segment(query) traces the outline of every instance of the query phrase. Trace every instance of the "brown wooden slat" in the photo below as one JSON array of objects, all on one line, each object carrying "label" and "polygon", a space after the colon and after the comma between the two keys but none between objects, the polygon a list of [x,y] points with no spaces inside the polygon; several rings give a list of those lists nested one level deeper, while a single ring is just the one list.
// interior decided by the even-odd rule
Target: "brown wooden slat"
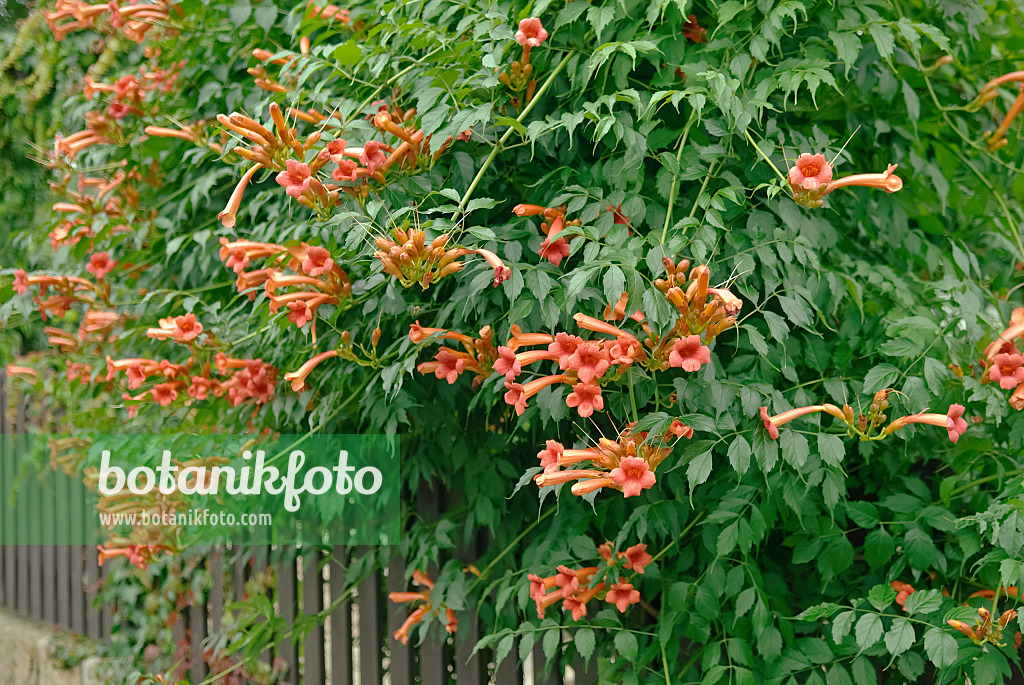
[{"label": "brown wooden slat", "polygon": [[557,667],[558,659],[557,653],[553,660],[555,663],[546,675],[545,673],[546,661],[541,642],[539,640],[533,649],[533,679],[534,685],[562,685],[563,680],[562,675]]},{"label": "brown wooden slat", "polygon": [[[51,625],[57,624],[57,551],[55,545],[47,545],[42,548],[42,615],[44,620]],[[57,513],[50,504],[43,505],[41,499],[41,521],[44,534],[52,536],[56,531],[56,524]],[[57,472],[47,466],[46,483],[50,496],[54,496],[57,485]]]},{"label": "brown wooden slat", "polygon": [[98,565],[98,552],[95,546],[86,546],[85,555],[85,588],[86,592],[85,611],[86,634],[91,638],[98,640],[103,638],[100,611],[94,606],[93,601],[97,593],[100,574],[100,569]]},{"label": "brown wooden slat", "polygon": [[79,634],[86,634],[86,623],[85,567],[87,546],[79,545],[70,547],[70,629]]},{"label": "brown wooden slat", "polygon": [[[112,608],[109,603],[103,603],[101,610],[101,638],[106,639],[111,635],[114,624]],[[110,570],[110,566],[105,566],[100,568],[100,589]]]},{"label": "brown wooden slat", "polygon": [[13,597],[13,572],[8,576],[8,566],[13,560],[13,549],[8,553],[7,546],[11,541],[7,538],[8,532],[8,523],[5,519],[9,518],[10,514],[6,511],[8,491],[10,487],[7,477],[7,462],[14,457],[6,452],[7,440],[4,436],[9,432],[7,421],[8,400],[6,367],[0,364],[0,512],[4,512],[3,520],[0,520],[0,606],[8,607]]},{"label": "brown wooden slat", "polygon": [[511,651],[502,663],[498,664],[493,676],[493,682],[497,685],[522,685],[523,680],[522,673],[518,659],[518,640],[514,643]]},{"label": "brown wooden slat", "polygon": [[[323,609],[323,579],[320,562],[322,553],[317,549],[310,549],[305,552],[302,558],[303,567],[302,610],[305,615],[315,615]],[[325,675],[324,630],[322,626],[316,626],[305,639],[303,654],[302,685],[324,685],[326,681]]]},{"label": "brown wooden slat", "polygon": [[575,676],[575,683],[578,685],[593,685],[598,683],[596,658],[591,658],[589,662],[584,662],[582,658],[577,655],[573,660],[572,666]]},{"label": "brown wooden slat", "polygon": [[[446,685],[449,681],[448,665],[454,659],[446,654],[445,645],[437,626],[432,624],[431,629],[418,649],[420,674],[422,685]],[[420,516],[426,523],[438,521],[442,498],[436,490],[424,484],[418,493],[417,504]],[[424,571],[433,579],[437,579],[438,567],[434,564],[430,564]]]},{"label": "brown wooden slat", "polygon": [[29,557],[28,569],[29,577],[29,615],[35,620],[43,620],[43,549],[39,543],[42,530],[42,514],[43,510],[39,486],[35,479],[34,473],[23,491],[27,493],[29,505],[29,513],[31,517],[29,545],[28,551]]},{"label": "brown wooden slat", "polygon": [[225,588],[222,560],[223,552],[222,548],[214,548],[208,558],[208,567],[211,579],[211,584],[208,602],[208,610],[210,630],[214,632],[220,632],[223,615]]},{"label": "brown wooden slat", "polygon": [[[414,606],[410,604],[400,604],[387,601],[387,633],[386,642],[390,656],[388,672],[390,676],[392,685],[411,685],[413,681],[412,660],[412,648],[402,644],[393,637],[393,633],[400,627]],[[389,562],[386,586],[388,592],[398,592],[407,590],[405,578],[406,566],[404,561],[401,557],[396,555]]]},{"label": "brown wooden slat", "polygon": [[[329,626],[331,635],[331,685],[353,685],[354,673],[352,658],[352,620],[351,603],[345,600],[331,613]],[[332,603],[344,594],[346,586],[344,566],[347,560],[347,549],[342,546],[335,546],[332,551],[332,558],[328,568],[330,588],[330,596]]]},{"label": "brown wooden slat", "polygon": [[[375,570],[364,579],[358,587],[357,605],[359,618],[358,632],[359,650],[359,667],[362,683],[381,683],[383,674],[382,625],[381,617],[382,605],[380,573]],[[365,547],[359,547],[356,554],[367,554],[371,550]],[[422,685],[434,685],[424,680]]]},{"label": "brown wooden slat", "polygon": [[191,668],[191,682],[200,683],[205,679],[209,671],[208,666],[203,658],[203,642],[207,636],[207,617],[204,605],[197,599],[188,610],[188,621],[192,659]]},{"label": "brown wooden slat", "polygon": [[[286,549],[278,565],[277,595],[278,609],[278,615],[282,618],[289,629],[293,626],[297,610],[297,586],[296,565],[298,561],[290,549]],[[298,652],[294,638],[290,636],[280,642],[278,656],[288,662],[288,669],[284,678],[289,682],[294,683],[298,682],[299,675]]]},{"label": "brown wooden slat", "polygon": [[186,610],[178,611],[177,619],[172,628],[172,638],[174,642],[174,650],[177,650],[178,646],[186,636]]},{"label": "brown wooden slat", "polygon": [[[272,548],[265,546],[254,547],[251,555],[249,567],[250,571],[250,578],[253,578],[268,568]],[[261,660],[269,664],[273,662],[274,658],[273,649],[268,649],[260,656]],[[269,597],[273,601],[274,597]],[[268,590],[268,594],[271,594]]]},{"label": "brown wooden slat", "polygon": [[[482,651],[472,654],[474,648],[481,636],[480,623],[475,611],[471,608],[468,612],[460,612],[458,630],[454,636],[455,646],[455,669],[457,680],[460,685],[485,685],[488,681],[486,662],[486,652]],[[485,544],[481,535],[472,541],[458,548],[458,558],[468,563],[476,563],[479,549]]]},{"label": "brown wooden slat", "polygon": [[56,548],[56,595],[56,620],[61,627],[67,630],[72,630],[71,617],[71,596],[72,586],[70,534],[73,511],[70,507],[70,479],[62,473],[55,472],[56,490],[58,501],[68,503],[68,507],[64,515],[58,517],[56,522],[59,544]]},{"label": "brown wooden slat", "polygon": [[[27,522],[21,521],[19,517],[16,533],[20,542],[15,551],[17,568],[16,577],[16,610],[20,613],[28,615],[30,609],[29,596],[29,548],[28,544],[29,532]],[[18,392],[15,398],[15,407],[13,432],[19,435],[24,434],[26,422],[25,404],[27,400],[22,392]],[[18,437],[15,442],[14,457],[15,474],[17,475],[19,457],[24,447],[23,438]],[[22,492],[18,496],[24,496]]]}]

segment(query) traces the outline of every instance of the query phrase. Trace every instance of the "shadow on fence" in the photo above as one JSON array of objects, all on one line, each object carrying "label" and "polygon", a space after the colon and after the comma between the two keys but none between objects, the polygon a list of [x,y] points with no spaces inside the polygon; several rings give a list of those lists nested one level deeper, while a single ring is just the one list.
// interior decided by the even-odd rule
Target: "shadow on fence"
[{"label": "shadow on fence", "polygon": [[[597,683],[596,667],[569,669],[564,673],[544,673],[544,659],[538,643],[521,669],[516,658],[518,645],[497,669],[491,649],[470,656],[482,629],[473,613],[460,615],[459,632],[443,641],[436,631],[419,647],[401,645],[391,636],[408,615],[408,607],[387,602],[387,593],[406,589],[404,561],[396,556],[385,569],[375,569],[346,596],[346,563],[352,556],[366,550],[245,547],[211,549],[204,559],[212,582],[205,592],[205,601],[185,608],[179,615],[173,631],[176,642],[188,640],[192,649],[191,682],[198,685],[212,675],[200,655],[220,629],[228,603],[244,597],[246,582],[262,574],[270,563],[276,567],[277,584],[271,598],[278,616],[290,624],[301,614],[314,615],[342,597],[340,605],[299,646],[285,639],[276,650],[261,657],[270,663],[279,658],[288,664],[284,682],[296,685],[413,685],[487,685],[567,685]],[[95,600],[105,574],[95,546],[0,545],[0,605],[10,611],[98,640],[107,639],[116,628],[110,609],[97,607]],[[13,392],[8,386],[5,368],[0,367],[0,434],[41,432],[49,412],[42,398]],[[8,534],[38,526],[70,526],[82,522],[58,521],[40,505],[27,522],[8,516],[0,523]],[[7,498],[19,478],[14,456],[0,453],[0,496]],[[440,494],[427,490],[419,494],[417,507],[424,520],[436,519],[441,508]],[[68,486],[67,478],[54,470],[46,478],[45,486],[59,490]]]}]

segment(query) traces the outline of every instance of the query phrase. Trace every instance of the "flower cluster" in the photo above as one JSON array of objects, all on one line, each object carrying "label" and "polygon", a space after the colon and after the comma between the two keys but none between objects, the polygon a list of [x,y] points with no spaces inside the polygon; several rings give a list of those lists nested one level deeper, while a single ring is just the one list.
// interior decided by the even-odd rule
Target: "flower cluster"
[{"label": "flower cluster", "polygon": [[[515,94],[513,98],[513,105],[518,108],[522,104],[527,104],[532,100],[536,86],[536,80],[533,75],[534,71],[533,66],[530,62],[530,55],[532,48],[537,47],[547,39],[550,34],[543,28],[540,18],[532,17],[521,20],[514,37],[522,48],[522,55],[520,60],[513,60],[509,72],[504,72],[499,75],[499,80]],[[521,102],[519,94],[525,89],[525,97]]]},{"label": "flower cluster", "polygon": [[168,69],[149,70],[144,66],[140,66],[138,77],[134,74],[126,74],[113,83],[98,83],[90,76],[85,76],[84,95],[89,101],[98,93],[107,93],[111,97],[106,112],[107,116],[115,120],[121,120],[130,114],[140,116],[147,114],[155,114],[156,110],[155,106],[151,106],[148,111],[142,110],[147,96],[152,93],[168,93],[173,89],[179,75],[180,69],[184,67],[184,60]]},{"label": "flower cluster", "polygon": [[[126,171],[121,167],[110,178],[90,177],[80,174],[65,173],[60,183],[50,182],[50,188],[64,198],[52,205],[53,211],[64,216],[65,220],[50,232],[49,236],[52,248],[56,251],[63,246],[75,245],[84,238],[94,239],[93,222],[101,214],[116,224],[109,231],[110,235],[131,231],[128,216],[139,209],[139,198],[136,183],[143,179],[137,170]],[[75,185],[71,185],[73,176],[78,176]]]},{"label": "flower cluster", "polygon": [[[612,337],[600,339],[586,339],[564,332],[553,335],[542,333],[525,333],[517,326],[512,326],[512,336],[507,345],[498,349],[500,357],[494,368],[505,375],[505,400],[520,416],[526,410],[528,399],[545,387],[561,383],[572,387],[565,403],[585,418],[604,408],[602,384],[619,379],[634,362],[651,371],[663,371],[674,367],[693,373],[712,360],[708,344],[722,331],[733,325],[742,302],[726,288],[709,288],[710,271],[707,266],[694,267],[687,278],[686,271],[690,264],[685,260],[677,265],[666,257],[667,278],[655,282],[679,313],[676,322],[665,334],[658,335],[646,324],[643,314],[637,311],[628,318],[640,323],[646,336],[642,338],[610,323],[579,313],[572,317],[581,328]],[[523,383],[517,381],[525,366],[542,361],[557,362],[561,373],[548,375]],[[616,304],[605,309],[605,319],[612,320],[624,319],[629,296],[625,294]],[[547,349],[519,351],[523,347],[542,346]]]},{"label": "flower cluster", "polygon": [[[318,309],[324,305],[343,306],[351,300],[351,282],[347,274],[335,263],[327,249],[302,243],[292,247],[249,241],[230,241],[221,237],[220,259],[237,274],[236,287],[239,293],[248,291],[249,300],[255,300],[256,292],[249,289],[262,285],[269,300],[271,314],[285,308],[288,321],[301,328],[313,322],[311,329],[313,341],[317,342],[315,321]],[[246,271],[253,259],[268,259],[270,265],[264,268]],[[283,273],[285,268],[294,274]]]},{"label": "flower cluster", "polygon": [[[254,82],[257,87],[272,93],[286,93],[291,89],[273,79],[262,65],[261,67],[251,67],[246,71],[254,77]],[[285,67],[281,74],[284,74],[292,60],[285,57],[273,58],[274,51],[258,48],[252,51],[253,57],[264,62]],[[300,39],[300,56],[309,55],[310,41],[307,35]]]},{"label": "flower cluster", "polygon": [[654,560],[646,551],[646,544],[637,544],[622,552],[615,553],[611,542],[607,542],[597,548],[605,566],[589,566],[576,569],[558,565],[556,574],[545,577],[529,573],[530,596],[535,602],[538,618],[544,619],[547,608],[554,604],[561,602],[563,610],[571,613],[573,620],[578,621],[587,615],[587,603],[596,598],[614,605],[621,613],[625,613],[629,606],[640,602],[640,592],[630,583],[621,577],[626,570],[643,575],[645,567]]},{"label": "flower cluster", "polygon": [[[538,251],[539,256],[546,259],[555,266],[559,266],[563,260],[570,255],[570,242],[576,235],[564,235],[563,229],[581,224],[580,220],[567,221],[565,216],[566,204],[555,208],[546,208],[538,205],[520,204],[513,207],[513,211],[518,217],[540,215],[544,218],[539,227],[545,237]],[[616,215],[616,223],[619,216],[615,208],[609,207],[609,211],[613,211]]]},{"label": "flower cluster", "polygon": [[438,351],[433,361],[421,363],[416,368],[422,374],[433,374],[439,379],[445,379],[452,385],[464,371],[468,370],[474,373],[473,386],[477,386],[492,373],[498,354],[493,345],[493,332],[489,326],[483,328],[479,333],[479,338],[475,338],[453,331],[440,328],[422,328],[417,321],[410,327],[409,338],[414,344],[418,344],[435,334],[440,334],[439,339],[459,341],[464,349],[458,350],[443,346]]},{"label": "flower cluster", "polygon": [[533,479],[540,488],[575,481],[570,491],[575,495],[582,496],[604,488],[620,490],[625,498],[640,495],[642,491],[653,487],[656,482],[655,470],[669,455],[675,442],[682,438],[692,438],[693,429],[676,419],[664,434],[655,441],[644,431],[634,433],[628,428],[622,431],[615,441],[602,437],[595,446],[582,449],[565,449],[562,444],[554,440],[547,440],[545,449],[537,454],[543,471]]},{"label": "flower cluster", "polygon": [[979,616],[973,628],[963,621],[955,620],[948,620],[948,625],[962,633],[976,644],[980,646],[986,643],[990,643],[997,647],[1003,647],[1007,646],[1002,642],[1002,632],[1012,620],[1016,618],[1017,612],[1012,609],[1003,612],[997,622],[993,623],[993,617],[990,611],[982,606],[977,609]]},{"label": "flower cluster", "polygon": [[810,208],[823,206],[823,198],[835,190],[843,187],[862,186],[884,189],[891,194],[903,188],[903,180],[893,174],[898,166],[890,163],[885,172],[856,174],[833,180],[833,166],[822,154],[802,153],[797,159],[794,165],[788,172],[788,178],[794,201],[803,206]]},{"label": "flower cluster", "polygon": [[1014,390],[1008,401],[1011,406],[1018,411],[1024,409],[1024,356],[1017,348],[1016,341],[1024,336],[1024,308],[1017,308],[1012,312],[1009,327],[1002,332],[997,339],[986,348],[983,362],[985,370],[979,382],[984,383],[997,382],[1002,390]]},{"label": "flower cluster", "polygon": [[[121,398],[134,403],[152,402],[166,408],[172,405],[183,394],[189,398],[188,402],[205,400],[212,396],[218,398],[225,397],[232,407],[252,399],[257,408],[273,399],[278,373],[275,367],[258,359],[237,359],[218,352],[212,365],[203,363],[198,373],[193,374],[194,358],[189,358],[183,365],[168,361],[143,358],[112,359],[108,354],[106,381],[111,382],[121,373],[125,374],[128,390],[138,390],[152,378],[157,382],[135,396],[125,392]],[[130,416],[138,411],[138,404],[129,407]],[[212,377],[215,372],[220,378]]]},{"label": "flower cluster", "polygon": [[494,286],[498,285],[511,276],[511,269],[503,263],[497,255],[485,249],[471,249],[448,246],[450,234],[442,234],[427,244],[425,231],[417,228],[407,229],[396,226],[392,231],[392,237],[381,236],[375,239],[377,250],[373,255],[383,266],[384,272],[398,279],[404,288],[418,283],[424,289],[448,276],[459,272],[465,267],[465,263],[457,260],[470,254],[476,254],[484,258],[494,270]]},{"label": "flower cluster", "polygon": [[167,0],[156,0],[150,4],[140,4],[135,0],[124,3],[116,1],[92,5],[80,0],[57,0],[54,9],[45,13],[46,22],[55,40],[60,41],[74,30],[98,30],[109,33],[120,29],[124,36],[137,43],[143,42],[147,32],[155,26],[168,23],[172,9],[181,15],[181,9]]},{"label": "flower cluster", "polygon": [[417,592],[393,592],[389,594],[389,599],[393,602],[397,603],[420,602],[419,606],[414,609],[399,628],[393,634],[393,638],[407,646],[410,638],[409,633],[412,627],[429,615],[438,615],[441,609],[445,609],[446,629],[449,634],[456,633],[458,626],[458,620],[453,610],[441,604],[435,607],[432,603],[430,595],[435,583],[426,574],[417,569],[413,573],[413,583],[423,589]]},{"label": "flower cluster", "polygon": [[[49,315],[62,318],[74,303],[83,303],[96,308],[100,302],[106,303],[109,297],[109,285],[103,281],[111,266],[108,253],[98,253],[95,263],[91,260],[92,273],[96,274],[95,280],[74,276],[66,276],[29,275],[23,270],[17,270],[14,275],[14,290],[16,294],[23,295],[32,287],[38,287],[40,292],[32,298],[43,321],[47,320]],[[51,288],[56,292],[52,295],[46,296]]]},{"label": "flower cluster", "polygon": [[[965,409],[961,404],[950,404],[946,414],[923,412],[901,417],[881,428],[887,419],[885,411],[889,406],[888,398],[891,389],[882,389],[875,394],[867,412],[857,415],[849,405],[844,405],[842,409],[832,404],[811,405],[788,410],[773,416],[769,414],[767,407],[760,407],[760,417],[771,438],[776,441],[779,437],[779,428],[794,419],[820,412],[827,413],[847,424],[847,435],[859,437],[861,441],[872,441],[884,439],[892,433],[910,424],[925,424],[945,428],[951,442],[956,443],[967,428],[967,423],[963,416]],[[881,429],[876,435],[874,429]]]}]

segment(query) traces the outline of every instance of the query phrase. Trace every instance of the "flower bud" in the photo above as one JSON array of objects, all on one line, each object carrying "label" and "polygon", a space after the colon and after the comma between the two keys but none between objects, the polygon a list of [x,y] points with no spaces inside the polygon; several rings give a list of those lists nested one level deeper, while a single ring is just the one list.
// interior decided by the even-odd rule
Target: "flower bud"
[{"label": "flower bud", "polygon": [[371,347],[376,348],[379,342],[382,333],[380,328],[378,325],[373,331],[371,335]]}]

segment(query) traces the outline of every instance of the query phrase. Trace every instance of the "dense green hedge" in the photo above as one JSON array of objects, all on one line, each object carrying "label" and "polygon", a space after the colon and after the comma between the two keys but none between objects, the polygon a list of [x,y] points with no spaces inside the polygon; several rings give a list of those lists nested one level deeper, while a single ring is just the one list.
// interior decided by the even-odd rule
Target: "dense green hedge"
[{"label": "dense green hedge", "polygon": [[[413,641],[475,607],[488,631],[481,644],[512,660],[539,641],[550,660],[597,654],[603,681],[618,683],[1000,682],[1019,666],[1016,586],[1024,582],[1024,403],[1020,351],[1024,175],[1018,97],[1024,32],[1020,2],[802,0],[493,2],[397,1],[322,8],[260,2],[94,5],[60,0],[8,30],[1,80],[4,214],[0,348],[18,378],[74,408],[74,426],[112,430],[396,432],[402,436],[402,475],[410,500],[425,485],[441,488],[455,504],[435,523],[410,515],[400,551],[411,571],[444,559],[424,620],[410,624]],[[145,592],[149,617],[126,609],[119,651],[125,671],[171,669],[174,654],[142,653],[161,638],[176,588],[201,587],[184,551],[156,554],[135,546],[105,599],[131,608]],[[265,632],[229,634],[229,660],[262,650]],[[489,546],[477,559],[454,552],[486,530]],[[50,170],[28,168],[26,138]]]}]

